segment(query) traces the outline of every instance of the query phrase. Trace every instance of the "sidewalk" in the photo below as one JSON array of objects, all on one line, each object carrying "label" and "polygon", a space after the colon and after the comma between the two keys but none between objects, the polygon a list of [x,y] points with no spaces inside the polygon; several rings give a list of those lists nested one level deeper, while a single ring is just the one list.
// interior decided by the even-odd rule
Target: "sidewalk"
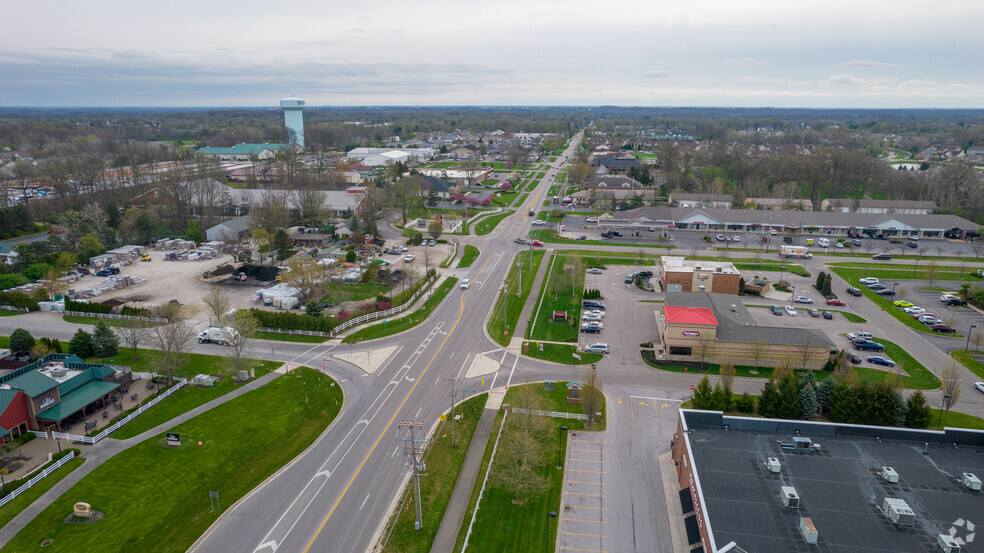
[{"label": "sidewalk", "polygon": [[480,418],[468,449],[450,499],[430,550],[431,553],[451,553],[455,545],[477,479],[484,454],[501,401],[501,395],[494,398],[492,393]]},{"label": "sidewalk", "polygon": [[533,282],[529,296],[522,310],[515,329],[513,333],[513,338],[525,338],[529,329],[533,323],[532,320],[539,303],[540,297],[540,292],[547,273],[552,262],[553,249],[547,249],[541,262]]},{"label": "sidewalk", "polygon": [[124,440],[106,438],[90,448],[82,457],[87,460],[83,464],[57,483],[37,500],[22,511],[7,524],[0,529],[0,549],[24,527],[64,493],[103,463],[119,453],[222,404],[243,394],[258,388],[279,377],[280,373],[272,371],[222,396],[188,411],[176,417],[138,435]]}]

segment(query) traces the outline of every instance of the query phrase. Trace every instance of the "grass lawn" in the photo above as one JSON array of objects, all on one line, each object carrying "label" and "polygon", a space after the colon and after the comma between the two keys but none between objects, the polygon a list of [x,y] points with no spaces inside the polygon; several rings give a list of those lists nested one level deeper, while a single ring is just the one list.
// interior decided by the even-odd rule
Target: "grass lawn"
[{"label": "grass lawn", "polygon": [[[885,280],[929,280],[924,265],[917,266],[911,265],[882,265],[878,268],[863,269],[849,263],[850,267],[830,266],[832,270],[850,282],[855,286],[860,278],[867,277],[873,277]],[[958,267],[937,266],[933,281],[957,281],[982,282],[981,278],[965,269],[966,272],[960,272]]]},{"label": "grass lawn", "polygon": [[[931,330],[928,326],[921,323],[899,308],[892,305],[892,299],[877,294],[867,287],[857,283],[858,278],[862,278],[869,273],[862,270],[857,270],[840,267],[831,267],[832,271],[848,281],[849,284],[861,290],[862,294],[905,325],[918,331],[929,334],[940,335]],[[965,336],[958,334],[946,334],[945,337],[959,338]]]},{"label": "grass lawn", "polygon": [[466,453],[489,394],[483,393],[456,406],[455,413],[461,413],[461,419],[455,422],[456,447],[451,449],[450,423],[446,422],[438,428],[428,448],[425,458],[429,475],[421,479],[421,501],[423,512],[422,528],[420,532],[415,531],[416,511],[412,496],[412,480],[404,490],[402,506],[390,521],[386,532],[389,533],[383,553],[429,553],[442,518],[446,510]]},{"label": "grass lawn", "polygon": [[559,183],[564,183],[566,179],[567,173],[566,171],[562,171],[557,174],[555,178],[555,181]]},{"label": "grass lawn", "polygon": [[489,216],[484,218],[475,224],[475,233],[480,236],[488,234],[493,231],[498,224],[505,218],[514,212],[510,210],[506,210],[501,213]]},{"label": "grass lawn", "polygon": [[[528,328],[526,337],[535,340],[541,340],[565,342],[576,342],[579,334],[580,315],[585,275],[583,269],[572,276],[565,268],[572,258],[556,254],[551,258],[543,288],[539,295],[538,303],[534,308],[535,314],[532,327]],[[564,311],[567,315],[566,320],[556,321],[551,317],[555,311]]]},{"label": "grass lawn", "polygon": [[[192,353],[186,353],[182,355],[183,364],[173,371],[174,378],[191,378],[199,374],[230,376],[234,375],[236,371],[233,366],[233,359],[229,357]],[[156,350],[138,348],[135,356],[131,349],[121,347],[118,354],[105,360],[105,364],[130,366],[134,372],[154,372],[158,354]],[[256,367],[257,360],[249,359],[243,359],[243,367]],[[101,358],[90,358],[86,360],[91,363],[104,363]],[[280,364],[275,363],[266,370],[271,370]],[[215,345],[214,348],[224,348],[224,346]]]},{"label": "grass lawn", "polygon": [[[907,388],[922,389],[937,389],[941,384],[940,380],[902,348],[894,343],[877,337],[872,339],[885,346],[884,354],[901,366],[908,375],[901,378],[902,386]],[[881,374],[890,375],[886,371],[875,369],[867,369]],[[876,381],[875,377],[868,380]],[[863,371],[861,376],[867,376]]]},{"label": "grass lawn", "polygon": [[[942,417],[941,428],[949,427],[956,428],[962,428],[984,430],[984,419],[974,416],[950,410],[952,411],[942,413]],[[930,424],[925,428],[935,430],[940,420],[940,409],[931,409],[931,413]]]},{"label": "grass lawn", "polygon": [[24,314],[23,312],[0,310],[0,317],[6,317],[20,315]]},{"label": "grass lawn", "polygon": [[[599,362],[604,358],[604,354],[583,352],[578,353],[576,345],[563,345],[546,343],[542,344],[544,349],[541,353],[539,349],[536,341],[528,341],[529,346],[524,355],[538,359],[569,365],[585,365]],[[575,352],[581,357],[581,361],[572,357]]]},{"label": "grass lawn", "polygon": [[48,490],[85,462],[85,458],[75,457],[57,470],[50,474],[35,485],[7,504],[0,511],[0,528],[5,525],[22,511],[36,500]]},{"label": "grass lawn", "polygon": [[478,256],[480,252],[478,248],[474,246],[470,245],[465,245],[463,254],[457,266],[459,268],[463,268],[470,267],[474,261]]},{"label": "grass lawn", "polygon": [[[118,454],[101,465],[46,509],[8,543],[10,551],[34,551],[43,540],[53,540],[46,550],[102,553],[139,551],[184,552],[218,517],[220,512],[209,512],[208,490],[217,490],[226,509],[310,445],[334,419],[342,405],[342,390],[329,378],[313,370],[301,368],[266,385],[232,400],[174,428],[183,438],[181,448],[167,448],[162,445],[163,436],[152,438]],[[80,497],[106,516],[97,523],[89,525],[71,525],[62,523]],[[134,472],[134,467],[153,467],[154,477]]]},{"label": "grass lawn", "polygon": [[413,327],[426,319],[432,311],[456,285],[457,279],[448,277],[434,292],[432,296],[425,301],[420,308],[414,311],[409,315],[389,322],[376,324],[359,330],[343,339],[342,343],[354,343],[389,336],[403,331]]},{"label": "grass lawn", "polygon": [[950,353],[951,356],[984,381],[984,363],[974,358],[973,355],[981,353],[976,351],[970,351],[966,353],[962,350],[955,350]]},{"label": "grass lawn", "polygon": [[[530,232],[530,237],[548,243],[588,245],[605,246],[603,247],[613,246],[651,248],[668,249],[673,249],[677,246],[657,244],[627,244],[617,243],[601,240],[581,240],[581,241],[559,237],[556,231],[545,229],[542,229]],[[569,228],[567,232],[576,232],[576,230]]]},{"label": "grass lawn", "polygon": [[254,338],[258,339],[278,341],[304,343],[321,343],[328,339],[327,337],[288,334],[284,333],[266,332],[259,331],[255,333]]},{"label": "grass lawn", "polygon": [[[561,427],[575,428],[583,423],[571,420],[550,418],[542,435],[546,450],[542,464],[536,469],[544,478],[547,485],[540,493],[531,495],[521,504],[514,503],[514,491],[497,484],[491,474],[469,539],[470,548],[466,552],[554,551],[559,518],[545,516],[548,511],[559,511],[563,480],[563,471],[556,468],[560,453],[566,447],[569,432],[562,432]],[[566,389],[558,382],[554,392],[543,392],[547,410],[579,411],[580,406],[566,404]],[[472,500],[466,512],[454,551],[460,551],[477,502],[480,484],[473,491]],[[496,420],[492,437],[486,450],[480,471],[480,479],[484,477],[491,458],[492,449],[501,424],[501,412]],[[495,464],[502,462],[503,449],[499,449],[496,454]],[[506,393],[505,404],[514,401],[511,396],[514,386]],[[542,383],[529,384],[542,389]],[[603,424],[596,426],[597,431],[605,428]],[[556,396],[562,399],[559,405],[555,400]]]},{"label": "grass lawn", "polygon": [[932,291],[944,293],[951,292],[952,290],[948,288],[936,286],[928,287],[918,287],[917,290],[924,291]]},{"label": "grass lawn", "polygon": [[846,311],[834,310],[826,309],[829,311],[840,313],[848,321],[854,323],[866,323],[867,321],[866,319],[858,315]]},{"label": "grass lawn", "polygon": [[811,273],[801,266],[796,264],[788,263],[770,262],[744,263],[735,262],[734,265],[737,270],[750,272],[759,271],[765,271],[780,272],[780,266],[784,267],[783,271],[805,277],[811,276]]},{"label": "grass lawn", "polygon": [[[100,319],[96,317],[74,316],[63,316],[62,319],[66,322],[76,324],[81,324],[96,325]],[[103,319],[108,326],[123,326],[127,321],[111,319]],[[153,326],[151,323],[146,326]]]},{"label": "grass lawn", "polygon": [[359,301],[367,299],[372,299],[379,295],[389,295],[391,290],[382,284],[374,283],[330,283],[326,293],[321,300],[323,302],[329,302],[335,305],[350,301]]},{"label": "grass lawn", "polygon": [[[509,338],[515,330],[521,311],[529,296],[534,278],[544,255],[544,250],[537,250],[532,252],[532,261],[529,251],[518,252],[510,264],[510,270],[505,282],[508,290],[505,301],[505,309],[503,305],[503,292],[500,290],[487,324],[487,330],[492,339],[501,345],[508,345]],[[523,270],[526,277],[522,279],[522,288],[519,296],[517,297],[516,291],[519,286],[519,270],[516,266],[517,261],[523,263]],[[504,310],[509,324],[504,323]]]}]

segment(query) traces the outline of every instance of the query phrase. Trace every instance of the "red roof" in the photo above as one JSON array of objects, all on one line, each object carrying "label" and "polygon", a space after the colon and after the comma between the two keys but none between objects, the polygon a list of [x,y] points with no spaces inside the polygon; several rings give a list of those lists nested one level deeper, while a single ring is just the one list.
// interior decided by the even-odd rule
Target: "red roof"
[{"label": "red roof", "polygon": [[665,320],[669,323],[686,324],[717,325],[718,322],[712,310],[708,308],[700,308],[685,306],[664,306],[663,309]]}]

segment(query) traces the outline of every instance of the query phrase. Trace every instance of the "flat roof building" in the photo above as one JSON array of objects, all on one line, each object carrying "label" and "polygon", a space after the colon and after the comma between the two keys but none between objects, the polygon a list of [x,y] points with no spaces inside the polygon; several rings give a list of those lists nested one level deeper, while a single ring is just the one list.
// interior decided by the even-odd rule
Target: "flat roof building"
[{"label": "flat roof building", "polygon": [[681,256],[661,256],[658,276],[663,285],[663,290],[673,292],[710,292],[737,295],[739,291],[739,283],[741,275],[732,263],[715,261],[696,261],[688,260]]},{"label": "flat roof building", "polygon": [[940,551],[941,534],[963,547],[963,553],[984,550],[984,542],[974,540],[974,526],[984,513],[984,495],[965,484],[974,482],[964,474],[984,476],[984,431],[947,428],[943,432],[806,421],[734,417],[714,411],[681,410],[671,446],[690,551],[715,551],[779,552],[884,553]]}]

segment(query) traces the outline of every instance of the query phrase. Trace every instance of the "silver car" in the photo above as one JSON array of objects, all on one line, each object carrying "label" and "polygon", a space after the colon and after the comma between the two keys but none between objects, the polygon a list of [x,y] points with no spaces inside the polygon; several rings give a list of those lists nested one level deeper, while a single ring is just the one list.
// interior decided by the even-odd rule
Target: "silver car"
[{"label": "silver car", "polygon": [[593,343],[584,347],[583,350],[584,352],[595,353],[601,353],[605,354],[610,353],[610,349],[607,343]]}]

